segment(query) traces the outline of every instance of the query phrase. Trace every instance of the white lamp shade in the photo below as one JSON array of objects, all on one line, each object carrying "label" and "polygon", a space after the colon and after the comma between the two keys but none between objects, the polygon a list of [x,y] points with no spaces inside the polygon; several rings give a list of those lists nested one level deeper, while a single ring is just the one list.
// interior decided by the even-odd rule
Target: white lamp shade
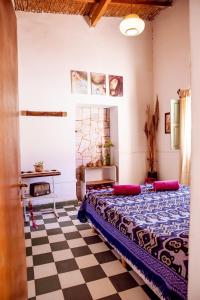
[{"label": "white lamp shade", "polygon": [[119,27],[122,34],[126,35],[127,36],[136,36],[142,33],[145,27],[145,23],[144,22],[138,15],[134,14],[129,14],[122,20]]}]

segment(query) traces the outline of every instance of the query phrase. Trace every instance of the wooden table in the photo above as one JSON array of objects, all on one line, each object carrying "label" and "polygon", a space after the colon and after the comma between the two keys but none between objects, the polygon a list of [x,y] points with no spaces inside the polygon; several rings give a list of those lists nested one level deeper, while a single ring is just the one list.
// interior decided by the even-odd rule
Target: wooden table
[{"label": "wooden table", "polygon": [[[36,199],[40,197],[48,197],[53,198],[53,209],[45,210],[45,213],[53,212],[57,218],[59,217],[57,212],[56,209],[56,198],[55,191],[54,176],[58,176],[61,175],[61,172],[57,170],[44,170],[43,172],[27,171],[22,171],[21,174],[21,178],[23,183],[27,180],[29,179],[43,177],[51,177],[52,191],[50,192],[52,193],[45,196],[39,196],[35,197],[31,196],[28,192],[27,194],[24,188],[24,191],[22,193],[22,198],[24,211],[24,215],[25,221],[28,221],[28,218],[26,210],[26,202],[27,200],[29,204],[29,208],[33,225],[34,228],[37,228],[37,226],[34,218],[32,204],[32,199]],[[44,214],[44,211],[40,211],[43,212]]]}]

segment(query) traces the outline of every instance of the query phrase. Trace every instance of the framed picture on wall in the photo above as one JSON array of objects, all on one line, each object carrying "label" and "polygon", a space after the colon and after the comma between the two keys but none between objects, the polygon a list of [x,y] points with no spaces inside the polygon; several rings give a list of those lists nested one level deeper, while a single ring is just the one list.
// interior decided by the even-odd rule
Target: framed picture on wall
[{"label": "framed picture on wall", "polygon": [[96,73],[92,72],[90,73],[91,85],[91,94],[94,95],[106,95],[106,75],[101,73]]},{"label": "framed picture on wall", "polygon": [[71,91],[72,93],[81,94],[87,94],[88,92],[88,76],[87,72],[74,70],[71,70]]},{"label": "framed picture on wall", "polygon": [[165,113],[165,134],[170,134],[171,132],[171,123],[170,112],[166,112],[168,113]]},{"label": "framed picture on wall", "polygon": [[109,95],[115,97],[122,97],[123,95],[123,78],[122,76],[110,75],[109,76]]}]

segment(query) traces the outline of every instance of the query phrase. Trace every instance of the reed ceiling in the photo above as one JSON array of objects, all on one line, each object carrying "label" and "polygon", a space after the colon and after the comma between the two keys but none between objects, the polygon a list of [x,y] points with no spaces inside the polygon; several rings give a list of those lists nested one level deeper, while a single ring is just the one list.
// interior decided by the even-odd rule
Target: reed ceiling
[{"label": "reed ceiling", "polygon": [[46,13],[55,13],[75,15],[81,15],[87,17],[91,26],[95,26],[96,24],[102,16],[113,17],[122,17],[133,12],[139,15],[142,19],[147,20],[153,20],[156,15],[160,13],[160,11],[172,5],[172,0],[160,0],[156,1],[148,0],[87,0],[14,0],[16,10],[21,11],[39,13],[45,12]]}]

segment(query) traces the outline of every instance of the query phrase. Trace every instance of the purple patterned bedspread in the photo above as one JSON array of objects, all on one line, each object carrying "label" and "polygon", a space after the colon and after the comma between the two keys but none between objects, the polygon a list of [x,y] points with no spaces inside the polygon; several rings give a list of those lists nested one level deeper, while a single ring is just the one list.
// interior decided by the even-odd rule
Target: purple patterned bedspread
[{"label": "purple patterned bedspread", "polygon": [[112,190],[105,190],[88,192],[87,197],[88,203],[93,206],[97,213],[103,217],[103,219],[115,226],[121,232],[130,239],[147,251],[152,255],[187,280],[188,268],[188,242],[189,220],[189,211],[190,193],[189,188],[182,185],[178,191],[160,192],[152,192],[143,185],[141,194],[136,196],[119,196],[113,195]]}]

